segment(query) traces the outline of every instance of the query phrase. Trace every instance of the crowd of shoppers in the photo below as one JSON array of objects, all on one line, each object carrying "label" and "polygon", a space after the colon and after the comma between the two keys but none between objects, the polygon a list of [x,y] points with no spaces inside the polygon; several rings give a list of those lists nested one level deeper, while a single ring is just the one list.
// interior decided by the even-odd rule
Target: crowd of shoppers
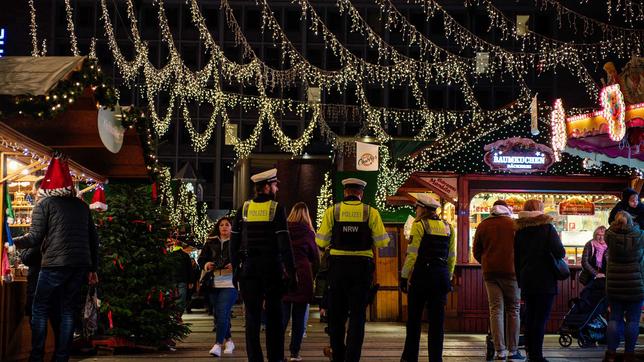
[{"label": "crowd of shoppers", "polygon": [[[291,323],[290,361],[302,361],[300,353],[307,322],[309,304],[314,300],[315,280],[322,291],[321,313],[329,319],[330,357],[335,361],[360,361],[365,328],[366,312],[374,277],[373,249],[388,246],[389,238],[378,212],[362,201],[367,182],[353,178],[343,180],[344,200],[326,209],[316,234],[306,204],[300,202],[294,205],[287,218],[285,209],[275,199],[279,184],[276,168],[253,176],[256,195],[239,209],[234,217],[222,217],[216,223],[213,236],[206,242],[196,262],[176,243],[172,249],[173,276],[178,292],[178,302],[187,310],[190,304],[189,294],[198,282],[212,312],[215,325],[215,342],[209,353],[217,357],[234,352],[231,330],[231,310],[241,294],[246,317],[245,344],[249,361],[264,361],[259,337],[262,315],[266,322],[266,350],[269,361],[284,361],[284,331]],[[525,357],[519,350],[520,326],[524,325],[526,357],[532,362],[546,362],[542,352],[545,329],[557,291],[558,277],[554,262],[565,257],[565,250],[551,216],[545,214],[541,200],[527,200],[515,221],[511,207],[504,200],[496,200],[490,211],[490,216],[479,224],[474,235],[473,255],[481,264],[489,305],[490,329],[495,349],[494,360],[522,361]],[[32,338],[31,361],[42,361],[48,321],[54,326],[56,337],[55,361],[68,361],[81,285],[97,283],[98,240],[89,207],[74,195],[70,176],[63,159],[54,157],[43,182],[39,185],[29,233],[14,239],[25,264],[30,266],[27,314],[31,316]],[[644,208],[634,190],[626,189],[621,200],[610,213],[609,227],[598,227],[584,247],[579,281],[586,287],[604,291],[610,308],[605,361],[617,361],[617,348],[623,338],[625,347],[622,361],[633,361],[644,297]],[[401,291],[408,294],[408,313],[405,344],[400,361],[418,361],[422,316],[426,310],[429,323],[429,361],[442,361],[445,311],[456,262],[456,239],[453,227],[439,216],[440,202],[427,194],[415,194],[416,211],[399,285]],[[320,273],[320,249],[324,249],[328,259]],[[526,313],[521,319],[521,299]]]}]

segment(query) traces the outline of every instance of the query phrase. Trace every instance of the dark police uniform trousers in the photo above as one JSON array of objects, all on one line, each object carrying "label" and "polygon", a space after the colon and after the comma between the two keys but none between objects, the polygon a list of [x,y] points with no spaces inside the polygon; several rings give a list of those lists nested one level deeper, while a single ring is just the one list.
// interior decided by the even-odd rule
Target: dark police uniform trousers
[{"label": "dark police uniform trousers", "polygon": [[[363,342],[369,291],[372,284],[374,268],[373,258],[362,256],[329,256],[329,307],[328,311],[330,339],[334,361],[359,361]],[[348,331],[346,337],[346,348],[345,344],[345,324],[348,316],[349,320]]]}]

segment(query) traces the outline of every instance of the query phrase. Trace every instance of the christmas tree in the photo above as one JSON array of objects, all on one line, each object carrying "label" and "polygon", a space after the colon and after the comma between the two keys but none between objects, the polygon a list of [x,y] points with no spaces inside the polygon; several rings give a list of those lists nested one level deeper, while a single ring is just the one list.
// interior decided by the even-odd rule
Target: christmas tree
[{"label": "christmas tree", "polygon": [[100,305],[101,327],[105,334],[122,337],[137,344],[152,346],[161,346],[184,338],[189,332],[189,327],[181,322],[180,310],[175,301],[177,295],[172,280],[172,264],[166,251],[165,244],[169,234],[167,215],[160,206],[152,201],[149,186],[119,185],[110,185],[106,194],[108,210],[95,215],[100,239],[100,253],[101,257],[99,271],[101,307]]}]

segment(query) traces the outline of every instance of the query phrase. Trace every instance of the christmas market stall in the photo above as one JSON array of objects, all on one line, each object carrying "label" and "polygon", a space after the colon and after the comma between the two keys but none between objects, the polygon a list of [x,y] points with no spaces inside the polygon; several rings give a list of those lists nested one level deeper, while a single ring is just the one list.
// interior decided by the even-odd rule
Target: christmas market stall
[{"label": "christmas market stall", "polygon": [[[0,361],[25,360],[30,352],[30,338],[29,317],[25,315],[26,283],[27,268],[21,264],[17,253],[9,252],[4,246],[5,241],[12,250],[12,238],[28,231],[31,221],[31,214],[35,201],[33,189],[34,182],[42,178],[54,152],[52,149],[33,140],[0,122],[0,195],[0,209],[4,211],[0,217],[0,237],[4,241],[0,246],[2,281],[0,287]],[[76,184],[93,185],[80,191],[87,191],[95,186],[106,182],[105,177],[96,173],[72,160],[68,160],[70,171]],[[47,351],[53,351],[53,333],[48,334]]]},{"label": "christmas market stall", "polygon": [[[456,229],[458,252],[453,291],[448,297],[446,327],[451,332],[484,333],[488,327],[488,305],[480,266],[472,254],[473,237],[478,224],[489,215],[492,204],[498,199],[504,199],[512,206],[515,219],[526,200],[535,199],[543,201],[546,213],[554,218],[556,228],[566,249],[566,258],[572,270],[572,277],[560,282],[559,290],[547,328],[551,332],[555,332],[569,307],[568,301],[578,295],[580,287],[577,277],[580,271],[583,246],[590,240],[596,227],[608,224],[608,213],[618,201],[623,189],[637,184],[637,170],[626,166],[601,162],[598,167],[591,167],[579,157],[558,153],[550,146],[553,142],[548,131],[538,135],[521,121],[467,143],[462,149],[448,157],[437,156],[426,171],[416,171],[405,174],[405,170],[396,166],[395,160],[381,164],[378,189],[385,190],[393,188],[393,192],[384,196],[385,202],[380,208],[392,239],[397,241],[394,252],[376,255],[377,266],[383,264],[383,258],[389,258],[389,271],[377,272],[377,282],[387,286],[387,295],[379,293],[372,318],[383,320],[402,320],[406,314],[406,296],[396,290],[397,273],[401,268],[406,254],[405,229],[400,213],[413,216],[413,194],[421,192],[430,193],[444,205],[438,212]],[[387,147],[382,146],[381,155],[388,153]]]},{"label": "christmas market stall", "polygon": [[[149,174],[144,161],[141,141],[135,129],[123,128],[120,123],[124,112],[117,105],[114,90],[108,84],[96,63],[84,57],[2,57],[0,62],[0,183],[2,216],[0,234],[11,245],[11,237],[24,234],[29,229],[31,213],[34,204],[33,183],[42,177],[51,158],[60,151],[67,158],[71,174],[81,195],[96,189],[95,196],[103,195],[92,202],[92,208],[105,209],[103,186],[108,179],[138,179],[148,182]],[[0,288],[0,360],[22,360],[28,356],[30,344],[28,317],[24,316],[26,268],[21,264],[17,253],[9,253],[3,248],[2,255],[3,284]],[[52,350],[53,344],[50,337],[47,350]]]}]

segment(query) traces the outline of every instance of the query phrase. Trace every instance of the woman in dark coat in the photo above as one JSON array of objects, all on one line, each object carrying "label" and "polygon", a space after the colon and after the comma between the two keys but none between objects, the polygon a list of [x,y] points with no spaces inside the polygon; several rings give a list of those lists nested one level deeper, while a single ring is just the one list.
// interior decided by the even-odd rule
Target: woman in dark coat
[{"label": "woman in dark coat", "polygon": [[551,254],[556,258],[561,258],[565,257],[565,251],[551,217],[543,213],[543,203],[539,200],[527,200],[524,206],[524,211],[519,212],[515,242],[514,252],[516,276],[525,305],[525,311],[526,349],[529,355],[529,360],[533,362],[547,361],[543,356],[542,351],[546,322],[550,314],[554,298],[557,293],[557,280]]},{"label": "woman in dark coat", "polygon": [[[606,361],[615,361],[617,347],[619,346],[621,331],[624,331],[625,348],[624,361],[635,361],[634,349],[638,339],[641,310],[644,299],[644,267],[642,263],[644,252],[644,233],[632,219],[628,212],[621,211],[616,214],[615,219],[606,232],[606,242],[608,246],[608,253],[606,273],[606,292],[610,310],[610,315],[607,333],[607,344]],[[623,322],[626,317],[626,324]]]},{"label": "woman in dark coat", "polygon": [[298,280],[297,290],[288,293],[283,298],[284,314],[284,330],[292,316],[292,329],[290,347],[290,361],[301,361],[299,354],[305,329],[306,320],[305,316],[309,304],[313,298],[313,278],[319,267],[319,254],[315,239],[315,233],[310,218],[308,209],[305,203],[301,202],[294,205],[287,219],[292,246]]}]

